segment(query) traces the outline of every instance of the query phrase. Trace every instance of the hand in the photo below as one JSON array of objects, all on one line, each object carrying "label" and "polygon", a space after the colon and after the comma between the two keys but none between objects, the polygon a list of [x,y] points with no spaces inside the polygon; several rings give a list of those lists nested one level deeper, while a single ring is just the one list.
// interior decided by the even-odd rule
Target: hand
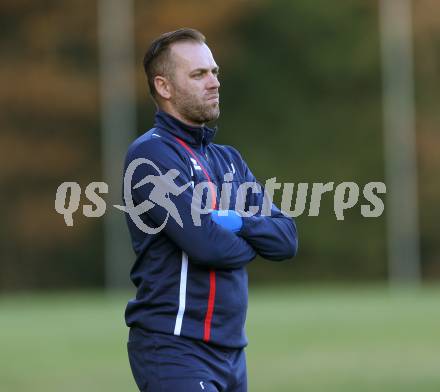
[{"label": "hand", "polygon": [[232,210],[213,210],[211,213],[211,217],[214,222],[222,227],[231,231],[235,233],[236,232],[240,231],[243,223],[242,218],[236,211]]}]

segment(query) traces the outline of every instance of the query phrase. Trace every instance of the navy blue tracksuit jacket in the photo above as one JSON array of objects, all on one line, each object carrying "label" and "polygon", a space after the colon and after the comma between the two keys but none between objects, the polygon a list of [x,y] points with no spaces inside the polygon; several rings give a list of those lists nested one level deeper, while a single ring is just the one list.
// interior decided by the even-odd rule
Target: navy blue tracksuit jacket
[{"label": "navy blue tracksuit jacket", "polygon": [[[248,344],[244,329],[247,309],[248,282],[246,266],[258,254],[269,260],[281,260],[293,257],[297,250],[297,233],[294,221],[272,204],[271,215],[263,216],[260,212],[254,216],[244,217],[241,231],[234,233],[215,223],[208,214],[201,214],[200,226],[194,223],[191,211],[193,187],[191,186],[177,196],[169,194],[169,198],[176,206],[181,218],[182,227],[170,216],[162,230],[155,234],[148,234],[138,228],[127,213],[127,220],[134,250],[137,257],[131,271],[131,279],[137,289],[136,297],[129,301],[126,310],[126,322],[129,327],[137,326],[147,330],[183,336],[230,348],[242,348]],[[216,131],[207,127],[195,127],[187,125],[162,111],[156,113],[155,127],[132,142],[126,157],[125,172],[130,163],[137,158],[148,158],[156,167],[146,164],[139,165],[133,174],[132,187],[147,176],[167,173],[171,169],[177,169],[179,174],[174,181],[180,187],[190,182],[193,186],[208,181],[217,186],[216,200],[212,202],[212,208],[219,208],[220,193],[225,173],[231,173],[231,205],[225,209],[234,209],[239,184],[257,181],[235,148],[212,143]],[[140,216],[143,223],[152,228],[161,226],[167,217],[167,211],[158,204]],[[135,206],[148,199],[154,186],[148,183],[131,191]],[[248,192],[246,198],[246,206],[261,206],[264,194]]]}]

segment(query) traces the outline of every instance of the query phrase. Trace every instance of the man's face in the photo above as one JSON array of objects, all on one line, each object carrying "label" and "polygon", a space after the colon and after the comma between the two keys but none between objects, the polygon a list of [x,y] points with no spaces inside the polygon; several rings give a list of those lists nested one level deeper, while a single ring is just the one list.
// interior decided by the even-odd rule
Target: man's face
[{"label": "man's face", "polygon": [[171,86],[171,95],[170,102],[181,116],[192,123],[201,124],[217,119],[220,113],[219,104],[219,90],[220,84],[218,80],[218,67],[214,60],[211,52],[207,45],[193,42],[182,42],[174,44],[171,48],[170,58],[173,63],[172,67]]}]

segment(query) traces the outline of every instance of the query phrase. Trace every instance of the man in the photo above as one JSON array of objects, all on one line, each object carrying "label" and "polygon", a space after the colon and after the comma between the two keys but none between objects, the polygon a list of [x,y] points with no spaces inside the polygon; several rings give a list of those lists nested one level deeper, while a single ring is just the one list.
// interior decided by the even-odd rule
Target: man
[{"label": "man", "polygon": [[[143,225],[127,216],[127,220],[137,258],[131,272],[131,278],[137,289],[136,298],[129,301],[126,310],[126,323],[130,328],[128,350],[131,368],[140,391],[189,391],[213,391],[242,392],[247,390],[246,367],[244,348],[247,344],[244,328],[247,306],[247,273],[245,267],[258,254],[267,259],[280,260],[294,257],[297,249],[296,227],[293,221],[271,203],[268,214],[263,214],[261,209],[250,217],[251,206],[262,207],[264,195],[253,187],[240,196],[240,184],[257,183],[255,178],[235,148],[212,143],[216,132],[204,124],[219,118],[219,69],[201,33],[192,29],[181,29],[162,35],[152,43],[144,58],[144,66],[151,94],[158,108],[154,127],[136,140],[130,147],[126,158],[125,173],[130,172],[128,187],[135,207],[139,209],[147,202],[148,206],[137,213]],[[164,206],[174,204],[174,219]],[[226,179],[229,198],[224,197],[222,189]],[[159,192],[160,181],[171,178],[172,185],[164,182]],[[159,194],[165,194],[166,203],[157,201]],[[195,189],[203,189],[204,193],[194,196]],[[150,181],[150,175],[162,180]],[[166,193],[170,189],[179,189],[174,193]]]}]

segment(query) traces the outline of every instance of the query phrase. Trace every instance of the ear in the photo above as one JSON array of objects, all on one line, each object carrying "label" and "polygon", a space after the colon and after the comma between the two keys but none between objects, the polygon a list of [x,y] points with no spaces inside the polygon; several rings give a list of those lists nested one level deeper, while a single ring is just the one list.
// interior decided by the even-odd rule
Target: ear
[{"label": "ear", "polygon": [[171,96],[171,85],[168,79],[162,76],[156,76],[154,79],[154,83],[156,91],[160,97],[166,100],[169,100]]}]

